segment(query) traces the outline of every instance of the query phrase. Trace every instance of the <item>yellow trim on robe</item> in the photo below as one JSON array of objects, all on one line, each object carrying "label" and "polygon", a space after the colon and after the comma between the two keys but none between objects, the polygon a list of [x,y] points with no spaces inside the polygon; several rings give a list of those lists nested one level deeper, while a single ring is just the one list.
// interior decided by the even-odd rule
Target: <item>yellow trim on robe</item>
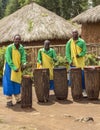
[{"label": "yellow trim on robe", "polygon": [[41,69],[42,67],[43,66],[39,63],[37,63],[37,69]]},{"label": "yellow trim on robe", "polygon": [[12,60],[15,65],[19,70],[20,71],[16,72],[13,70],[11,70],[11,81],[13,81],[17,83],[21,83],[21,75],[22,77],[21,70],[21,65],[20,67],[21,63],[20,61],[21,57],[21,56],[18,50],[14,48],[12,48]]},{"label": "yellow trim on robe", "polygon": [[83,69],[83,68],[85,65],[84,61],[84,57],[81,57],[77,58],[76,55],[77,55],[83,50],[77,45],[76,44],[74,40],[71,40],[71,55],[72,61],[74,66],[79,67]]}]

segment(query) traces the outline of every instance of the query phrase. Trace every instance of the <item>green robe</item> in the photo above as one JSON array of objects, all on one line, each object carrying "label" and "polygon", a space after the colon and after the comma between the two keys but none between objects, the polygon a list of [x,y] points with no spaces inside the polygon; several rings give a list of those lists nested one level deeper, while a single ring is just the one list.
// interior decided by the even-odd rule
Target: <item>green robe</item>
[{"label": "green robe", "polygon": [[[16,49],[15,44],[14,46],[14,42],[13,44],[9,45],[6,50],[5,56],[5,60],[8,64],[12,70],[16,70],[17,68],[14,64],[12,60],[12,47]],[[26,54],[23,46],[20,44],[20,46],[18,50],[20,52],[21,58],[22,59],[20,59],[22,64],[26,63]]]},{"label": "green robe", "polygon": [[[79,57],[81,57],[85,56],[86,52],[86,44],[84,40],[80,38],[78,38],[77,42],[76,40],[76,45],[80,47],[82,50],[80,53],[79,55],[78,53]],[[73,62],[71,56],[71,40],[73,39],[70,39],[66,44],[66,51],[65,49],[66,55],[65,53],[66,57],[66,58],[69,63],[69,64]]]},{"label": "green robe", "polygon": [[37,62],[41,64],[42,64],[42,56],[41,52],[43,52],[53,59],[57,58],[56,57],[56,53],[54,49],[52,48],[51,48],[47,51],[43,48],[38,51],[38,55]]}]

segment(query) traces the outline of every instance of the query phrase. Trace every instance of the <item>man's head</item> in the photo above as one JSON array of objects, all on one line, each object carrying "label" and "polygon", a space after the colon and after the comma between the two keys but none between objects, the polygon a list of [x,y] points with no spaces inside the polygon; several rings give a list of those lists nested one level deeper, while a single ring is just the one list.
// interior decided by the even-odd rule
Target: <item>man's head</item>
[{"label": "man's head", "polygon": [[78,40],[78,30],[74,29],[72,32],[72,36],[74,40]]},{"label": "man's head", "polygon": [[16,46],[20,44],[19,43],[21,42],[21,36],[18,34],[17,33],[14,37],[14,43]]},{"label": "man's head", "polygon": [[48,51],[50,47],[50,41],[49,40],[45,40],[44,43],[44,47],[46,51]]}]

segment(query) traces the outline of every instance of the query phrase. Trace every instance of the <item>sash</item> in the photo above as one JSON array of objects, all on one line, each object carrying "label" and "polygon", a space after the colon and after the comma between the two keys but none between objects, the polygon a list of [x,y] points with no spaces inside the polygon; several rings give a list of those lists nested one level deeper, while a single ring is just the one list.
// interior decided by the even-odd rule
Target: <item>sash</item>
[{"label": "sash", "polygon": [[42,53],[42,67],[45,68],[49,68],[50,74],[50,80],[53,80],[53,67],[54,67],[53,63],[53,59],[43,52]]},{"label": "sash", "polygon": [[20,68],[21,62],[20,61],[21,57],[19,51],[17,49],[13,48],[12,49],[12,60],[14,64],[19,70],[20,71],[16,72],[13,70],[11,70],[11,81],[18,83],[21,83],[21,74],[22,76],[21,71],[21,66]]},{"label": "sash", "polygon": [[84,57],[81,57],[77,58],[76,55],[78,55],[82,50],[78,45],[77,46],[75,42],[72,38],[71,43],[71,58],[73,62],[73,65],[77,67],[81,67],[83,70],[83,68],[85,65],[84,61]]},{"label": "sash", "polygon": [[42,64],[41,66],[38,62],[37,65],[38,70],[40,68],[49,68],[50,76],[50,80],[53,80],[53,69],[54,65],[53,67],[53,62],[52,58],[48,56],[48,55],[43,52],[41,52],[42,56]]}]

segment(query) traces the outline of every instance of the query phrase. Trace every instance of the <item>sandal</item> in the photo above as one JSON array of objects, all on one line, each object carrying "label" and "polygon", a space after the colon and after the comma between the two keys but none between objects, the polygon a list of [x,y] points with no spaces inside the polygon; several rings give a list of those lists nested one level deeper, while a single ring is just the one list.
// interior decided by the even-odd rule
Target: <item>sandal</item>
[{"label": "sandal", "polygon": [[7,107],[12,107],[13,105],[12,101],[8,101],[10,102],[7,102]]}]

